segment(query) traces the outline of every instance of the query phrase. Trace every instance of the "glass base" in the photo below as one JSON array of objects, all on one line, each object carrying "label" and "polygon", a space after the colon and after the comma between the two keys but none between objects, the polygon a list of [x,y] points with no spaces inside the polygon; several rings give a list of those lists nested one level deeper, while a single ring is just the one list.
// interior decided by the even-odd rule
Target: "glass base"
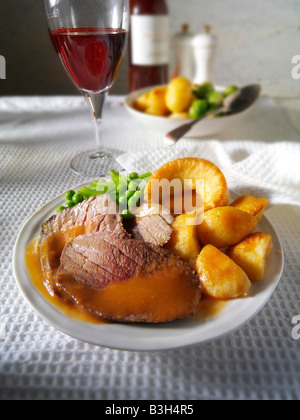
[{"label": "glass base", "polygon": [[124,169],[116,162],[116,157],[122,153],[112,149],[104,150],[94,150],[85,152],[78,155],[73,158],[70,164],[71,169],[78,174],[90,177],[94,179],[100,178],[108,175],[110,170],[113,169],[119,171]]}]

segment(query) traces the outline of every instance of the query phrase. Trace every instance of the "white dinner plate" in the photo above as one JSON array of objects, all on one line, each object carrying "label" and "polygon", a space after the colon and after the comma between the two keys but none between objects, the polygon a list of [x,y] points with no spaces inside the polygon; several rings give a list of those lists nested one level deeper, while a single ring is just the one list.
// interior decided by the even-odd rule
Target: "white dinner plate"
[{"label": "white dinner plate", "polygon": [[[256,230],[271,234],[274,246],[268,260],[265,280],[261,283],[253,284],[247,297],[240,299],[229,301],[223,310],[214,317],[198,320],[190,319],[158,324],[122,324],[114,323],[94,324],[78,321],[65,315],[43,297],[33,284],[27,270],[25,262],[25,249],[29,243],[39,236],[42,223],[55,214],[56,207],[64,203],[64,195],[62,194],[45,205],[30,217],[20,230],[14,249],[13,262],[14,276],[21,291],[27,301],[41,317],[61,332],[79,340],[96,345],[120,350],[141,351],[151,351],[175,349],[199,344],[220,338],[236,330],[252,319],[264,306],[270,299],[281,277],[284,264],[283,250],[279,238],[271,224],[264,215]],[[75,186],[74,190],[80,188]]]}]

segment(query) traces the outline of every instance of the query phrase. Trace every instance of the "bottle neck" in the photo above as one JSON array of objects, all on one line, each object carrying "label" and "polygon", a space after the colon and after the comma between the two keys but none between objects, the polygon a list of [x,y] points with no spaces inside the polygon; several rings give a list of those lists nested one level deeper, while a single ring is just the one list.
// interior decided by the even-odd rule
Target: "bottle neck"
[{"label": "bottle neck", "polygon": [[165,0],[130,0],[130,14],[133,15],[168,15],[169,13],[167,4]]}]

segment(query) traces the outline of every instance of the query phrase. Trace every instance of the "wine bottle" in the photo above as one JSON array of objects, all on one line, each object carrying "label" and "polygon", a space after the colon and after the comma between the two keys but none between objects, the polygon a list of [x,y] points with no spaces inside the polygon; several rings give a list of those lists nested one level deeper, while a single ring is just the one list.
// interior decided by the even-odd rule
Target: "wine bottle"
[{"label": "wine bottle", "polygon": [[132,91],[150,86],[160,85],[168,83],[169,59],[169,13],[167,4],[165,0],[130,0],[131,27],[130,31],[129,54],[130,65],[129,72],[130,91]]}]

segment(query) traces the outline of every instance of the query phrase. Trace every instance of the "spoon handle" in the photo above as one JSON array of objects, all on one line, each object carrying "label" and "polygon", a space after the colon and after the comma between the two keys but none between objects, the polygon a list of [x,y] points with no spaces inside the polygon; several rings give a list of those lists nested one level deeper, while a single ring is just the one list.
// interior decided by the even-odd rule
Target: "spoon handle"
[{"label": "spoon handle", "polygon": [[165,135],[165,140],[172,145],[173,145],[185,135],[194,125],[203,120],[211,116],[218,114],[223,111],[221,110],[223,109],[218,109],[202,116],[197,119],[195,119],[188,123],[184,124],[173,130]]}]

